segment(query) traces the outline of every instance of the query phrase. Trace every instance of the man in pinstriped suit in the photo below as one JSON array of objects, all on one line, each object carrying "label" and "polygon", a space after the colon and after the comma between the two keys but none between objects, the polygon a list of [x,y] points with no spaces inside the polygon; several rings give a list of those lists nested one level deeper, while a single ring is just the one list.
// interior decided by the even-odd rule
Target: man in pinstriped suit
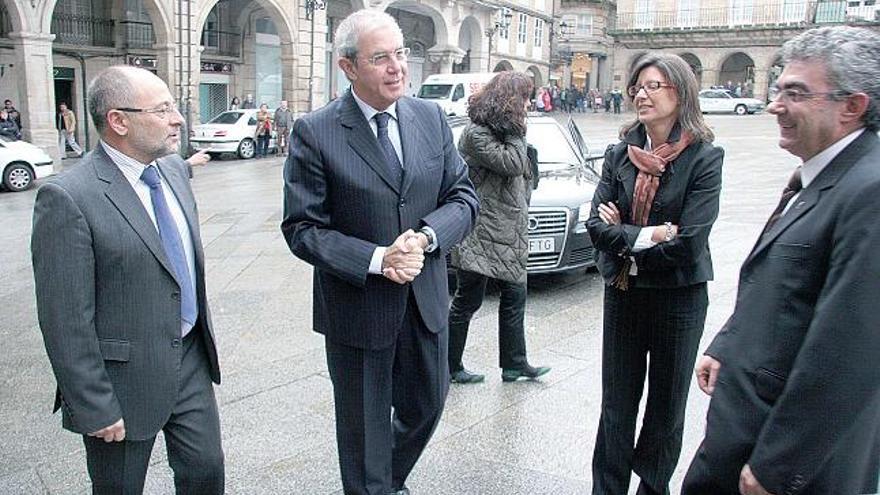
[{"label": "man in pinstriped suit", "polygon": [[78,165],[53,178],[38,191],[34,209],[32,251],[39,322],[58,386],[55,410],[61,409],[64,428],[82,434],[94,494],[141,494],[151,452],[158,431],[163,431],[178,494],[222,494],[224,490],[224,463],[217,406],[212,381],[219,383],[220,375],[204,279],[204,259],[199,232],[198,216],[184,161],[177,155],[161,158],[177,150],[182,119],[164,82],[146,70],[117,65],[98,74],[88,90],[90,112],[101,137],[100,145]]},{"label": "man in pinstriped suit", "polygon": [[339,65],[352,83],[352,90],[322,109],[295,122],[285,176],[283,233],[294,255],[314,265],[314,330],[325,335],[328,366],[334,386],[338,445],[343,487],[346,495],[408,494],[405,482],[438,423],[448,389],[447,342],[448,295],[445,252],[469,233],[478,212],[478,201],[441,110],[436,104],[404,97],[407,69],[402,33],[393,18],[379,11],[361,10],[341,23],[336,34]]}]

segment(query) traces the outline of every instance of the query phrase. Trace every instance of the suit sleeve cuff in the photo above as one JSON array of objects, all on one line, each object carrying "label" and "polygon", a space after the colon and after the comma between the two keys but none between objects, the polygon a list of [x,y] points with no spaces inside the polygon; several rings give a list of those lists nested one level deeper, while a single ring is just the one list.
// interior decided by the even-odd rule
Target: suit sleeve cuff
[{"label": "suit sleeve cuff", "polygon": [[370,274],[382,274],[382,264],[385,252],[387,248],[379,246],[375,248],[368,270]]}]

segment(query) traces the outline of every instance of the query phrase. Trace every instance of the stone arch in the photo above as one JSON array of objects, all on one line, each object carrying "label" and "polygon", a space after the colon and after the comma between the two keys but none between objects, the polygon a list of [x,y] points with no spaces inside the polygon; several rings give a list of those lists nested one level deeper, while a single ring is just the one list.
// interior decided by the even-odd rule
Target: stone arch
[{"label": "stone arch", "polygon": [[411,0],[401,0],[390,2],[384,6],[383,11],[387,11],[388,7],[428,17],[433,21],[434,35],[434,41],[437,46],[442,46],[449,43],[449,27],[442,13],[434,7],[430,5]]},{"label": "stone arch", "polygon": [[483,63],[485,55],[483,51],[483,34],[478,21],[474,16],[470,15],[463,20],[459,28],[458,38],[458,42],[457,46],[466,52],[465,58],[462,62],[460,72],[479,72],[484,65]]},{"label": "stone arch", "polygon": [[702,76],[703,66],[701,61],[698,56],[693,53],[689,52],[685,52],[678,55],[691,67],[691,68],[697,80],[698,88],[702,87]]},{"label": "stone arch", "polygon": [[19,6],[20,1],[14,0],[3,0],[0,3],[0,7],[3,7],[7,13],[8,19],[10,20],[11,28],[10,32],[20,32],[28,30],[30,27],[28,24],[28,18]]},{"label": "stone arch", "polygon": [[[265,11],[274,24],[280,38],[282,46],[291,44],[295,42],[297,38],[294,34],[295,26],[290,22],[288,22],[288,18],[278,0],[254,0],[255,3]],[[203,30],[209,14],[220,0],[209,0],[202,4],[198,14],[195,26],[195,30],[200,36]],[[249,9],[242,12],[238,25],[242,26],[241,18],[246,19],[254,9]]]},{"label": "stone arch", "polygon": [[513,66],[510,61],[504,60],[500,60],[502,61],[497,62],[492,72],[497,72],[512,71],[514,70]]},{"label": "stone arch", "polygon": [[[164,47],[174,43],[174,38],[173,34],[174,26],[171,15],[164,7],[160,0],[143,0],[143,5],[151,20],[156,41],[157,46]],[[45,9],[39,17],[40,24],[39,28],[39,32],[50,33],[52,18],[59,0],[48,0],[45,5]]]},{"label": "stone arch", "polygon": [[540,69],[536,66],[532,65],[527,68],[526,73],[532,77],[535,89],[544,85],[542,75]]},{"label": "stone arch", "polygon": [[742,52],[738,51],[729,54],[723,61],[719,70],[717,84],[723,85],[730,81],[735,85],[739,83],[747,84],[754,83],[755,77],[755,62],[750,56]]}]

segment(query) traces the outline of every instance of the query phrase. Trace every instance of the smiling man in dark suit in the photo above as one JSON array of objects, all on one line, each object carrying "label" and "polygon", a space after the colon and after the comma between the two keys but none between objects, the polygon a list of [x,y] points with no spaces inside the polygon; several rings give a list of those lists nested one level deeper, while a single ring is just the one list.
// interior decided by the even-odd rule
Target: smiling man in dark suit
[{"label": "smiling man in dark suit", "polygon": [[699,386],[712,397],[708,413],[706,435],[683,484],[683,495],[771,494],[850,495],[876,492],[880,454],[880,324],[880,255],[880,139],[880,34],[865,29],[840,27],[809,30],[785,44],[782,51],[785,68],[777,82],[779,93],[767,110],[776,117],[780,130],[780,146],[804,161],[795,171],[755,247],[742,265],[735,311],[696,367]]},{"label": "smiling man in dark suit", "polygon": [[445,252],[469,233],[478,211],[478,201],[441,109],[436,104],[405,97],[408,52],[400,28],[389,14],[363,9],[343,20],[335,34],[340,67],[352,83],[352,90],[322,109],[295,122],[285,176],[283,233],[293,253],[314,266],[314,330],[325,335],[328,366],[334,387],[337,437],[343,486],[346,494],[377,495],[409,492],[404,483],[439,422],[449,384],[447,357],[448,329],[448,295]]},{"label": "smiling man in dark suit", "polygon": [[38,192],[34,209],[32,249],[39,322],[58,386],[55,408],[62,410],[64,428],[83,434],[89,474],[96,494],[141,494],[156,433],[163,432],[178,494],[219,494],[224,492],[224,463],[217,406],[212,383],[220,380],[214,336],[205,292],[204,263],[196,206],[184,161],[172,152],[177,150],[183,120],[165,83],[147,70],[117,65],[99,73],[88,89],[90,113],[102,141],[80,164],[51,179]]}]

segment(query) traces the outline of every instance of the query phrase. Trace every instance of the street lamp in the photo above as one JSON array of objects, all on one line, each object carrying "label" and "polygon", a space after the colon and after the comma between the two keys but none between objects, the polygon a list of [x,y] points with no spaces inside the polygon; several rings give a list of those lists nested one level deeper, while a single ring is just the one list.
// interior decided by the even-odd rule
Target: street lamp
[{"label": "street lamp", "polygon": [[313,109],[314,62],[315,28],[315,10],[323,10],[327,7],[325,0],[304,0],[305,14],[305,19],[310,21],[310,54],[309,58],[310,62],[308,88],[309,92],[308,99],[308,107],[310,113]]},{"label": "street lamp", "polygon": [[491,27],[489,27],[485,30],[485,34],[488,38],[487,68],[487,72],[492,72],[491,61],[491,56],[494,34],[501,29],[507,30],[509,28],[513,15],[506,7],[502,12],[500,19],[495,20]]},{"label": "street lamp", "polygon": [[557,66],[567,64],[571,61],[571,52],[569,48],[564,48],[559,46],[559,42],[567,42],[571,34],[571,28],[575,27],[563,21],[558,23],[552,22],[549,30],[551,54],[550,59],[552,66]]}]

